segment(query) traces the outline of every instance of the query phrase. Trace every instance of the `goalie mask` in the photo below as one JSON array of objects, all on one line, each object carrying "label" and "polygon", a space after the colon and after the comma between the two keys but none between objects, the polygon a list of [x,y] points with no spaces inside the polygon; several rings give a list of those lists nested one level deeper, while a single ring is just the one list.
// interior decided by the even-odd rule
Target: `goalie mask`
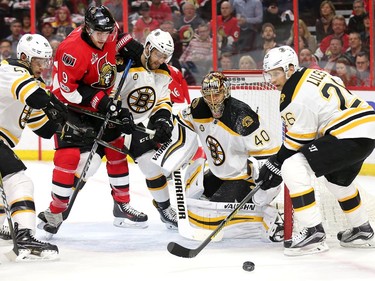
[{"label": "goalie mask", "polygon": [[230,95],[230,83],[227,78],[223,73],[219,72],[211,72],[206,75],[202,81],[201,93],[205,102],[209,107],[211,111],[214,118],[219,118],[223,115],[224,107],[225,107],[224,102]]}]

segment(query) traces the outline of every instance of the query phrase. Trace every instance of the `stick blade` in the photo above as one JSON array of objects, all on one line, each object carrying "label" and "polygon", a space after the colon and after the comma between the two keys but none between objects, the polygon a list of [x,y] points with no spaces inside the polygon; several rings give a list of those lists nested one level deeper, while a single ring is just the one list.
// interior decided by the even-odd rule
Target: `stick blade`
[{"label": "stick blade", "polygon": [[172,254],[179,257],[186,258],[193,258],[200,252],[198,251],[193,249],[189,249],[180,245],[179,244],[174,242],[170,242],[167,247],[168,251]]}]

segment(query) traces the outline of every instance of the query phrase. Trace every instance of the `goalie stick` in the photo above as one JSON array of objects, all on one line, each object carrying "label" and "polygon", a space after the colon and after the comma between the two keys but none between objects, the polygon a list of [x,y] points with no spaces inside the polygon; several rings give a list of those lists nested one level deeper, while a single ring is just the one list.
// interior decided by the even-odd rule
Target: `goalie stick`
[{"label": "goalie stick", "polygon": [[5,254],[9,260],[16,260],[17,256],[19,255],[19,251],[16,239],[16,234],[14,230],[13,223],[12,221],[10,208],[7,201],[5,191],[3,185],[2,176],[0,172],[0,188],[2,200],[4,203],[4,207],[9,227],[9,229],[13,242],[13,248],[10,252]]},{"label": "goalie stick", "polygon": [[[92,147],[81,174],[77,182],[73,193],[70,199],[67,209],[63,213],[63,219],[65,220],[69,215],[78,193],[83,186],[85,181],[85,178],[92,160],[96,152],[99,145],[98,140],[101,140],[102,137],[111,117],[111,113],[107,112],[105,116],[104,121],[100,129]],[[120,94],[120,92],[123,86],[133,61],[130,58],[122,75],[115,94],[112,100],[117,100]]]},{"label": "goalie stick", "polygon": [[[221,222],[215,230],[211,232],[211,233],[198,247],[194,249],[190,249],[183,246],[175,242],[170,242],[167,247],[167,250],[172,254],[179,257],[186,258],[193,258],[199,254],[220,232],[224,227],[237,213],[252,197],[260,188],[263,182],[259,182],[252,191],[247,194],[247,195],[229,215]],[[256,159],[252,157],[248,158],[251,159],[253,164],[253,175],[259,175],[259,170],[258,165]],[[256,176],[253,177],[256,178]]]}]

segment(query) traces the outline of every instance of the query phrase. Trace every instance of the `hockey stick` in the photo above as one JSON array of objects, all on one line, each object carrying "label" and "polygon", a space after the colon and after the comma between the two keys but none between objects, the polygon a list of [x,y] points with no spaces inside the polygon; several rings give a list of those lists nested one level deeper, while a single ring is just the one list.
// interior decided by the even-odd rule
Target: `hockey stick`
[{"label": "hockey stick", "polygon": [[[170,242],[167,247],[168,251],[173,255],[185,258],[193,258],[199,254],[219,233],[223,229],[227,222],[229,222],[237,213],[252,197],[260,188],[263,182],[259,182],[252,191],[247,194],[247,195],[229,215],[221,222],[218,226],[198,247],[194,249],[190,249],[183,246],[179,244],[174,242]],[[258,175],[258,168],[256,160],[254,158],[253,163],[254,175]]]},{"label": "hockey stick", "polygon": [[[109,111],[105,116],[104,121],[99,131],[96,139],[95,139],[89,155],[87,159],[81,174],[77,182],[73,193],[70,199],[67,209],[63,213],[63,219],[65,220],[69,215],[78,193],[83,186],[85,182],[85,178],[92,160],[96,152],[99,145],[98,140],[101,140],[102,137],[111,117],[111,113]],[[132,59],[129,60],[123,73],[115,94],[112,100],[117,100],[119,96],[124,83],[129,71],[132,64]]]},{"label": "hockey stick", "polygon": [[11,260],[16,260],[17,256],[19,255],[19,251],[17,243],[16,236],[13,225],[10,208],[8,203],[6,197],[5,191],[3,185],[2,176],[0,172],[0,186],[1,196],[4,203],[4,207],[7,218],[10,233],[12,237],[13,243],[13,250],[5,255]]},{"label": "hockey stick", "polygon": [[[81,108],[75,107],[71,105],[68,105],[68,108],[76,112],[85,114],[90,116],[95,117],[102,120],[105,120],[105,115],[98,112],[94,112]],[[142,127],[138,125],[136,125],[135,130],[146,133],[152,136],[155,132],[147,128]],[[109,119],[109,121],[107,122],[112,123],[118,125],[123,125],[123,123],[118,119]]]}]

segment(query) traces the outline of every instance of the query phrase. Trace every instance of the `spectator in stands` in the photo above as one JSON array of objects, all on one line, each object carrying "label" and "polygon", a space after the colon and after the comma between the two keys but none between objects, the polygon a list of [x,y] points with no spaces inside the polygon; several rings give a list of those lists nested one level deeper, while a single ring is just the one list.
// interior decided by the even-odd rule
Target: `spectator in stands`
[{"label": "spectator in stands", "polygon": [[220,62],[220,68],[219,66],[220,71],[222,71],[234,69],[233,64],[233,60],[232,62],[233,57],[231,52],[225,52],[221,54],[219,62]]},{"label": "spectator in stands", "polygon": [[20,39],[22,35],[21,33],[22,31],[22,23],[20,20],[16,19],[10,23],[10,29],[11,33],[6,39],[10,40],[12,43],[12,53],[11,57],[13,58],[17,58],[17,46]]},{"label": "spectator in stands", "polygon": [[291,10],[282,11],[280,8],[277,0],[268,0],[263,2],[264,6],[263,19],[262,23],[269,23],[273,24],[278,35],[277,42],[280,43],[284,43],[288,38],[288,33],[294,20],[294,16]]},{"label": "spectator in stands", "polygon": [[123,28],[123,1],[121,0],[112,0],[105,4],[105,5],[111,13],[116,21],[118,22],[121,28]]},{"label": "spectator in stands", "polygon": [[358,79],[358,86],[372,86],[370,79],[370,67],[369,54],[366,52],[361,52],[357,54],[356,59],[356,64],[355,62],[356,68],[356,75]]},{"label": "spectator in stands", "polygon": [[248,70],[257,69],[257,66],[255,60],[249,55],[244,55],[240,57],[239,61],[238,66],[240,70]]},{"label": "spectator in stands", "polygon": [[262,30],[261,35],[262,41],[257,42],[258,44],[255,50],[251,51],[250,54],[254,59],[256,62],[258,69],[262,69],[263,60],[264,56],[268,51],[269,50],[275,47],[278,47],[279,45],[276,41],[276,31],[274,26],[270,23],[264,23],[262,26]]},{"label": "spectator in stands", "polygon": [[60,36],[64,38],[72,32],[76,26],[76,24],[72,21],[70,11],[67,6],[60,6],[56,11],[55,20],[56,21],[52,22],[52,26],[55,30],[55,34]]},{"label": "spectator in stands", "polygon": [[342,38],[341,39],[343,43],[343,54],[349,47],[349,38],[348,34],[344,33],[346,32],[346,23],[345,18],[341,15],[335,15],[332,20],[332,28],[334,33],[325,37],[321,42],[319,48],[315,51],[315,55],[320,59],[325,55],[328,55],[330,50],[329,49],[330,42],[332,37]]},{"label": "spectator in stands", "polygon": [[363,45],[360,34],[358,32],[354,31],[349,34],[349,47],[345,53],[345,55],[350,61],[352,65],[355,65],[355,59],[358,53],[364,51],[368,51],[363,48]]},{"label": "spectator in stands", "polygon": [[141,18],[140,16],[134,25],[133,32],[134,38],[140,42],[140,43],[144,44],[146,38],[151,31],[156,29],[159,28],[159,22],[155,19],[150,16],[150,7],[148,3],[147,2],[143,2],[140,6],[140,10]]},{"label": "spectator in stands", "polygon": [[238,41],[238,49],[240,53],[247,52],[255,48],[255,43],[257,40],[257,35],[260,29],[263,19],[263,8],[262,4],[260,0],[250,0],[246,1],[240,0],[233,0],[232,5],[236,15],[240,29],[240,35]]},{"label": "spectator in stands", "polygon": [[365,9],[363,0],[354,0],[353,3],[353,15],[349,18],[348,29],[348,33],[353,32],[351,31],[356,31],[360,33],[364,31],[365,29],[364,22],[364,18],[367,14]]},{"label": "spectator in stands", "polygon": [[5,59],[7,59],[11,58],[12,54],[12,42],[10,40],[6,39],[1,39],[0,42],[0,62]]},{"label": "spectator in stands", "polygon": [[212,63],[212,40],[210,36],[210,30],[208,24],[203,23],[198,26],[196,36],[191,40],[189,44],[184,51],[180,58],[180,62],[182,67],[189,69],[194,76],[196,81],[200,81],[202,77],[206,74],[211,67]]},{"label": "spectator in stands", "polygon": [[229,1],[222,1],[220,8],[221,15],[217,16],[217,26],[218,30],[217,31],[218,41],[221,45],[220,50],[223,52],[229,52],[236,53],[237,49],[236,47],[240,34],[240,29],[237,18],[233,16],[233,11],[232,6]]},{"label": "spectator in stands", "polygon": [[[317,48],[317,42],[314,36],[312,36],[307,26],[303,20],[299,18],[298,23],[299,35],[303,37],[302,41],[304,41],[306,46],[304,47],[308,47],[311,51],[315,52]],[[286,42],[285,41],[286,45],[292,46],[293,48],[294,40],[294,24],[292,24],[290,31],[290,35]],[[300,46],[300,50],[302,49]]]},{"label": "spectator in stands", "polygon": [[171,64],[181,70],[181,66],[179,62],[179,58],[181,57],[183,50],[183,45],[181,41],[178,33],[174,26],[174,22],[172,21],[164,21],[160,26],[160,30],[168,32],[172,36],[174,43],[174,51],[172,57],[170,61]]},{"label": "spectator in stands", "polygon": [[317,58],[315,56],[312,51],[308,48],[304,48],[299,50],[299,58],[300,66],[313,69],[321,69],[321,67],[319,66]]},{"label": "spectator in stands", "polygon": [[333,34],[332,23],[333,18],[336,14],[336,10],[334,4],[331,2],[333,1],[325,0],[321,2],[320,7],[320,18],[316,20],[316,25],[315,23],[316,31],[316,39],[318,44],[326,37],[331,34]]},{"label": "spectator in stands", "polygon": [[365,29],[363,30],[365,31],[361,32],[361,38],[363,43],[363,47],[367,50],[371,49],[370,48],[370,25],[371,23],[369,18],[369,14],[367,13],[364,18],[363,20]]},{"label": "spectator in stands", "polygon": [[195,5],[190,2],[185,2],[182,6],[182,13],[181,17],[177,18],[176,23],[175,21],[175,26],[178,31],[180,38],[180,39],[184,46],[185,49],[189,44],[190,42],[194,36],[196,30],[200,24],[204,23],[204,20],[196,13],[196,9]]},{"label": "spectator in stands", "polygon": [[159,26],[162,22],[167,21],[172,21],[173,19],[172,15],[172,11],[169,5],[165,3],[164,3],[160,0],[153,0],[151,1],[150,14],[151,17],[159,22]]},{"label": "spectator in stands", "polygon": [[30,14],[28,13],[26,14],[24,14],[22,18],[22,29],[21,33],[22,35],[24,34],[31,33],[31,23]]},{"label": "spectator in stands", "polygon": [[342,56],[343,48],[343,43],[340,37],[331,37],[329,48],[330,50],[329,54],[324,56],[321,61],[320,65],[324,70],[328,72],[332,75],[336,75],[336,63],[338,59]]},{"label": "spectator in stands", "polygon": [[343,82],[346,87],[349,86],[357,86],[358,84],[358,80],[356,76],[356,72],[354,67],[353,64],[351,64],[350,60],[345,57],[341,56],[336,62],[336,74]]},{"label": "spectator in stands", "polygon": [[54,34],[54,29],[51,22],[45,22],[42,24],[41,31],[41,35],[43,35],[50,43],[52,40],[56,40],[61,41],[64,39],[62,36]]}]

